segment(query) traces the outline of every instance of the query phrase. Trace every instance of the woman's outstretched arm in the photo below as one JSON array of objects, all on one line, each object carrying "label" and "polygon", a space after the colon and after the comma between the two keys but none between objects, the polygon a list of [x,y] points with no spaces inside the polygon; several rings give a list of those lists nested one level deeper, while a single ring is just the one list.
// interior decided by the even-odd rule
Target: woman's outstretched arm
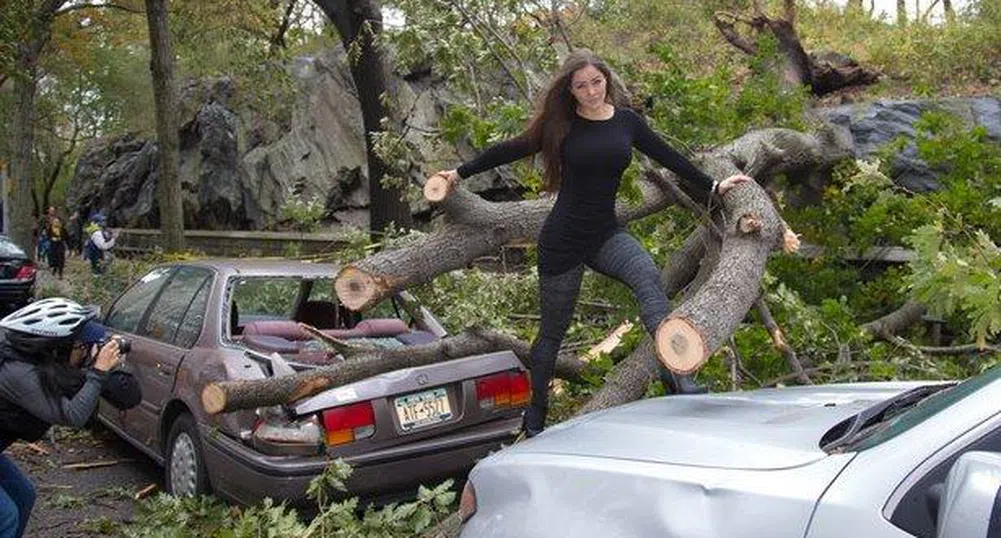
[{"label": "woman's outstretched arm", "polygon": [[484,171],[525,158],[538,152],[539,148],[537,143],[530,140],[523,135],[518,137],[497,143],[488,147],[475,158],[463,164],[456,170],[460,178],[465,178]]},{"label": "woman's outstretched arm", "polygon": [[672,148],[657,134],[649,127],[645,120],[633,111],[625,111],[633,125],[634,131],[634,146],[642,152],[681,177],[688,185],[682,185],[684,191],[697,202],[701,204],[707,203],[715,187],[716,183],[713,179],[699,169],[684,156]]}]

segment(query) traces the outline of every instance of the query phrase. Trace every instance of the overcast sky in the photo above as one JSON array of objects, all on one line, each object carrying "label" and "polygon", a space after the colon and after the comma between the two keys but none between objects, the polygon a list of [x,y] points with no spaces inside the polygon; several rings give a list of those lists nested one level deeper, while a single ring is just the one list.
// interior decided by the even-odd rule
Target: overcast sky
[{"label": "overcast sky", "polygon": [[[875,0],[875,11],[874,15],[878,16],[880,12],[885,12],[890,20],[896,17],[896,0]],[[922,15],[935,0],[907,0],[906,2],[909,17],[913,18],[915,11],[919,5]],[[953,8],[958,12],[962,11],[968,3],[968,0],[952,0]],[[933,20],[942,18],[942,12],[941,1],[939,1],[932,11],[932,16]],[[846,5],[846,0],[836,0],[837,5]],[[863,0],[863,4],[868,9],[869,5],[872,0]]]}]

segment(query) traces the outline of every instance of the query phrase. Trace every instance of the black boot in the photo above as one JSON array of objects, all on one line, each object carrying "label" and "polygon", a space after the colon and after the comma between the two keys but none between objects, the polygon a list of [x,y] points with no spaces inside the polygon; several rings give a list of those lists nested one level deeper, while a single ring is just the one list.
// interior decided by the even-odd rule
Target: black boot
[{"label": "black boot", "polygon": [[692,375],[688,374],[677,374],[660,364],[660,379],[669,393],[677,395],[688,394],[704,394],[708,392],[708,388],[697,383]]},{"label": "black boot", "polygon": [[525,437],[530,438],[536,436],[544,430],[545,422],[546,410],[533,405],[530,405],[526,410],[523,416],[522,427]]}]

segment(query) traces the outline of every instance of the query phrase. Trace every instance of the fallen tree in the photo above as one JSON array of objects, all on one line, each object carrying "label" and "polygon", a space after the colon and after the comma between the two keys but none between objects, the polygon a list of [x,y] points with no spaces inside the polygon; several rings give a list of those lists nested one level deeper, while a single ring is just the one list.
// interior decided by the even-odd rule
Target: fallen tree
[{"label": "fallen tree", "polygon": [[[782,17],[768,17],[760,0],[752,0],[750,16],[730,11],[721,11],[713,14],[713,22],[721,34],[730,44],[749,55],[755,55],[759,52],[758,38],[763,33],[769,33],[776,39],[779,52],[784,60],[781,70],[784,80],[791,85],[808,86],[813,95],[822,96],[847,87],[869,85],[878,81],[881,75],[879,71],[862,66],[846,55],[833,52],[807,53],[804,49],[795,28],[796,9],[794,0],[785,0]],[[750,28],[752,36],[741,34],[736,27],[739,22]]]},{"label": "fallen tree", "polygon": [[[766,129],[748,133],[728,145],[695,157],[699,166],[718,180],[743,171],[758,182],[741,185],[724,194],[721,204],[707,208],[705,218],[663,270],[661,280],[670,296],[682,291],[682,301],[662,327],[673,327],[672,320],[681,320],[695,330],[684,334],[684,345],[670,332],[659,352],[670,367],[673,349],[684,347],[701,350],[694,355],[704,361],[734,330],[760,295],[759,282],[767,256],[791,236],[764,188],[779,173],[794,180],[825,169],[851,155],[851,135],[832,125],[809,134],[785,129]],[[399,248],[378,252],[342,269],[334,282],[339,299],[350,308],[361,311],[404,289],[425,283],[441,273],[469,266],[475,259],[499,250],[505,244],[535,239],[551,207],[551,201],[489,202],[459,186],[447,186],[439,204],[444,224],[432,233]],[[217,412],[282,403],[343,383],[400,368],[457,358],[456,353],[484,352],[503,348],[514,349],[526,363],[528,344],[495,333],[488,338],[481,329],[477,337],[473,331],[432,344],[400,350],[361,350],[341,364],[298,374],[287,380],[264,380],[208,385],[202,398]],[[584,411],[621,404],[641,397],[656,367],[652,341],[647,341],[613,368]],[[637,205],[618,204],[616,213],[621,223],[640,218],[677,204],[702,212],[684,194],[685,187],[668,171],[648,169],[640,181],[644,199]],[[568,357],[561,357],[556,374],[564,379],[586,368]],[[270,384],[284,388],[263,388]]]}]

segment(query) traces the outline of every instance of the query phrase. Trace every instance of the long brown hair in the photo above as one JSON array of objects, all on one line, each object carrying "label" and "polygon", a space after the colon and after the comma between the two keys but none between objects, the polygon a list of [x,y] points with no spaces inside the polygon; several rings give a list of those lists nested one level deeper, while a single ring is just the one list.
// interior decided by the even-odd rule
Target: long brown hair
[{"label": "long brown hair", "polygon": [[536,110],[523,135],[538,148],[543,159],[544,169],[544,192],[556,192],[560,189],[562,148],[576,112],[577,103],[570,89],[573,74],[584,67],[593,66],[606,77],[606,101],[616,106],[621,106],[629,99],[620,78],[598,57],[588,49],[575,49],[566,59],[547,89],[540,97]]}]

